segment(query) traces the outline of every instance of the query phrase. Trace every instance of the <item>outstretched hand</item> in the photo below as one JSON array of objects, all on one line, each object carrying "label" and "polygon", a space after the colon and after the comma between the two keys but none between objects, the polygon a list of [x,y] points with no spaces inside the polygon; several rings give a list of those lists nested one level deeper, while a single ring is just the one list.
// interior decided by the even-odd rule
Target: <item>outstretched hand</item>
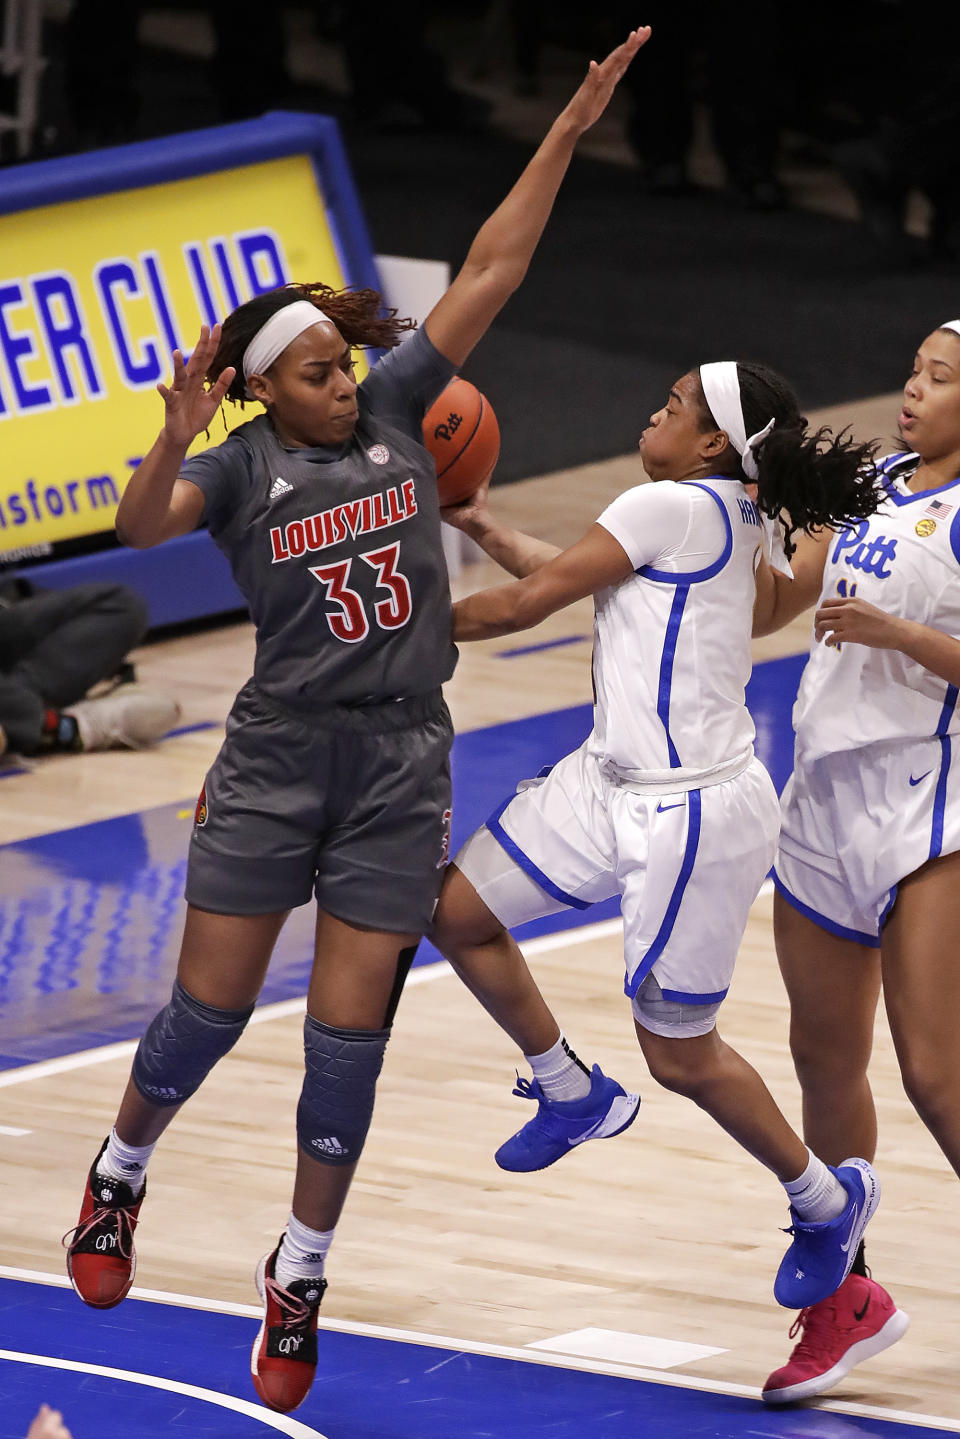
[{"label": "outstretched hand", "polygon": [[605,110],[617,85],[639,49],[647,42],[651,34],[651,26],[643,26],[631,32],[626,41],[617,47],[601,62],[591,61],[585,79],[565,109],[564,116],[575,124],[580,134],[592,126]]},{"label": "outstretched hand", "polygon": [[176,350],[173,355],[173,378],[170,386],[159,383],[156,388],[166,404],[164,430],[169,439],[179,444],[187,445],[207,429],[222,403],[227,390],[236,373],[235,367],[226,367],[213,385],[207,386],[205,376],[219,346],[221,327],[219,323],[211,328],[203,324],[197,344],[186,364],[181,351]]}]

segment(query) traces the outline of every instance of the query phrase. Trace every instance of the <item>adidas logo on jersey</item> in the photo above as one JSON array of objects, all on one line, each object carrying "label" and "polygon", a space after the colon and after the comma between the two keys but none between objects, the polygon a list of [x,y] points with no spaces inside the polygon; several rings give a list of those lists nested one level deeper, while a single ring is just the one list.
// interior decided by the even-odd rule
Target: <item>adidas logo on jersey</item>
[{"label": "adidas logo on jersey", "polygon": [[268,498],[272,501],[277,499],[284,494],[292,492],[293,486],[281,477],[277,476],[274,481],[268,493]]},{"label": "adidas logo on jersey", "polygon": [[324,1138],[316,1138],[311,1141],[313,1147],[317,1148],[321,1152],[328,1155],[340,1157],[345,1156],[347,1151],[335,1136],[331,1136]]}]

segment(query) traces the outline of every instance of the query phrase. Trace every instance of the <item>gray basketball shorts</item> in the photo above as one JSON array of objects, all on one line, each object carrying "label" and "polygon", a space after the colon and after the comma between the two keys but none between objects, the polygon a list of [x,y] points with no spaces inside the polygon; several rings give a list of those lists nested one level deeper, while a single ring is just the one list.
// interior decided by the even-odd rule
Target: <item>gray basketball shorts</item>
[{"label": "gray basketball shorts", "polygon": [[240,691],[227,722],[225,741],[208,775],[198,803],[189,854],[185,896],[191,906],[229,915],[265,914],[303,905],[315,894],[321,908],[347,922],[390,932],[422,934],[432,918],[448,854],[451,799],[449,758],[453,727],[440,691],[384,704],[298,712],[283,707],[250,682]]}]

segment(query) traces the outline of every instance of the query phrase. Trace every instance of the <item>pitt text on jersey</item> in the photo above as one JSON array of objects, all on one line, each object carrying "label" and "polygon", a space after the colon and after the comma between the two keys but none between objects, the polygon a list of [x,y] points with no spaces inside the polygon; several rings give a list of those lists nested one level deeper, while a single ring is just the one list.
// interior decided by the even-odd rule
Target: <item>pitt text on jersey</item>
[{"label": "pitt text on jersey", "polygon": [[888,563],[896,558],[897,539],[874,535],[867,543],[866,538],[870,521],[864,520],[854,528],[846,529],[840,533],[831,557],[831,563],[838,564],[842,553],[845,564],[854,568],[882,579],[889,577],[891,573]]},{"label": "pitt text on jersey", "polygon": [[322,550],[332,545],[360,535],[388,528],[412,517],[418,510],[414,481],[411,477],[401,485],[330,508],[270,529],[270,537],[273,564]]}]

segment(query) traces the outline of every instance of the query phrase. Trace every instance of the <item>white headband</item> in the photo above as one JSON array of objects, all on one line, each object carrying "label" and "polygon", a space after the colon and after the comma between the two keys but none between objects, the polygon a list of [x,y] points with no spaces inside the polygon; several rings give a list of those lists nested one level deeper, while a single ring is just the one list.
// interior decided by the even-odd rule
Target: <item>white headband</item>
[{"label": "white headband", "polygon": [[746,438],[736,361],[706,363],[699,368],[700,381],[708,407],[718,426],[726,432],[729,442],[741,457],[742,469],[749,479],[756,480],[759,475],[753,449],[771,432],[776,420],[772,418],[764,428],[748,438]]},{"label": "white headband", "polygon": [[[312,326],[330,318],[308,300],[299,300],[285,306],[272,315],[254,336],[244,352],[242,365],[245,381],[252,374],[264,374],[279,356],[299,335]],[[254,398],[247,387],[246,398]]]},{"label": "white headband", "polygon": [[942,323],[938,328],[952,331],[960,336],[960,318]]}]

